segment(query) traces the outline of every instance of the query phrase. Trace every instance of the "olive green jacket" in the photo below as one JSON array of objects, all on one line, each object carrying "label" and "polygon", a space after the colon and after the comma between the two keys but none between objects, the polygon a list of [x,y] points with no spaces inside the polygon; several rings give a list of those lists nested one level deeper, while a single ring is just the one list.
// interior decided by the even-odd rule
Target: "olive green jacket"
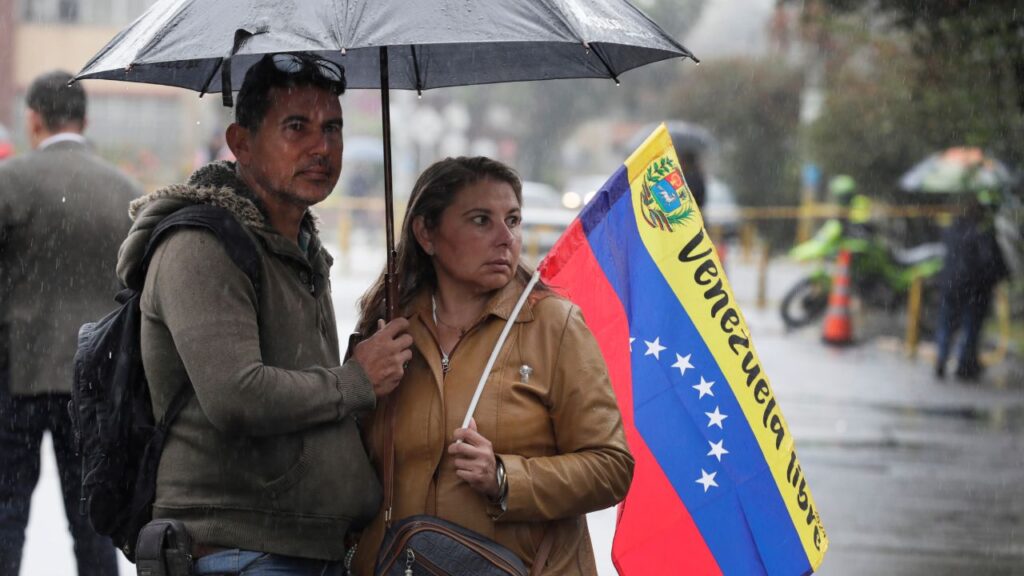
[{"label": "olive green jacket", "polygon": [[262,284],[258,293],[211,232],[181,229],[162,242],[152,257],[141,299],[143,360],[153,399],[155,416],[159,419],[180,389],[191,385],[196,393],[172,425],[159,467],[154,515],[184,520],[194,540],[202,544],[312,558],[337,560],[344,556],[346,531],[375,514],[380,498],[380,486],[365,454],[353,415],[376,406],[372,386],[361,367],[352,360],[342,367],[329,282],[330,255],[321,247],[311,214],[302,223],[307,249],[279,235],[265,219],[253,198],[237,178],[231,163],[214,163],[195,172],[188,185],[168,187],[132,203],[134,224],[120,251],[118,274],[124,280],[137,268],[150,233],[160,220],[182,206],[200,201],[230,209],[257,243]]}]

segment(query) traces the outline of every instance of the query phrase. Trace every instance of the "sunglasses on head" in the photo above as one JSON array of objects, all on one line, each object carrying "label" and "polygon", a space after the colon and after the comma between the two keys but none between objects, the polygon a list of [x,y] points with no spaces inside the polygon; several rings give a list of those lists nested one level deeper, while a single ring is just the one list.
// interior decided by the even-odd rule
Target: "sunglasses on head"
[{"label": "sunglasses on head", "polygon": [[294,54],[274,54],[272,58],[272,62],[278,71],[288,74],[296,74],[307,70],[311,70],[328,81],[340,83],[344,83],[344,73],[339,65],[323,58],[312,56],[302,56]]}]

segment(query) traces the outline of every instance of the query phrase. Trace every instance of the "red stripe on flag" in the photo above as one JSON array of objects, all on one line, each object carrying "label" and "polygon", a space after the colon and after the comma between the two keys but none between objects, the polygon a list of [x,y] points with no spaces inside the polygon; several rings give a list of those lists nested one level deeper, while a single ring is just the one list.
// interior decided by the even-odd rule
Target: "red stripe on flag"
[{"label": "red stripe on flag", "polygon": [[623,417],[626,437],[637,465],[630,491],[620,510],[613,550],[613,560],[621,576],[640,576],[684,570],[686,574],[719,575],[721,571],[688,512],[635,427],[634,420],[628,319],[615,291],[593,253],[578,219],[570,226],[541,267],[544,281],[579,306],[602,351]]},{"label": "red stripe on flag", "polygon": [[694,522],[665,475],[635,428],[627,427],[627,437],[636,465],[633,480],[625,502],[620,507],[612,553],[613,562],[621,576],[640,576],[654,574],[721,575],[721,571],[710,550],[705,543]]}]

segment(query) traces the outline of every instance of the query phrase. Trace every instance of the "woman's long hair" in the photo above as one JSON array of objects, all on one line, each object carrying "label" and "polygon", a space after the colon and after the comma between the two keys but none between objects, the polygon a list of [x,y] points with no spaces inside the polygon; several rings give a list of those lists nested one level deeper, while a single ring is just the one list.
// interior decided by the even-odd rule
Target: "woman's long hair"
[{"label": "woman's long hair", "polygon": [[[410,196],[397,247],[396,266],[396,278],[398,298],[396,309],[400,313],[407,308],[416,292],[425,286],[436,289],[437,280],[431,257],[427,255],[415,238],[412,225],[416,218],[423,216],[426,228],[433,230],[440,224],[442,213],[452,204],[457,193],[467,186],[488,179],[509,184],[513,189],[518,202],[522,206],[522,184],[516,172],[505,164],[486,157],[450,157],[433,164],[420,175]],[[357,330],[364,338],[377,331],[377,320],[385,317],[385,271],[379,277],[359,301],[360,315]],[[532,273],[520,261],[515,276],[527,283]]]}]

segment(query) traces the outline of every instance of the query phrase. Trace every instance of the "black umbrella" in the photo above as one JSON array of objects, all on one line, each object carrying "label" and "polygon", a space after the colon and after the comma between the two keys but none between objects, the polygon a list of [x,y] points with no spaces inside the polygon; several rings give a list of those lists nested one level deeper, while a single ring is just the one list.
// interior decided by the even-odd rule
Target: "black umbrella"
[{"label": "black umbrella", "polygon": [[87,63],[76,79],[107,79],[179,86],[205,93],[221,91],[227,105],[248,68],[268,53],[311,52],[345,66],[349,88],[381,88],[384,140],[388,302],[389,319],[395,302],[392,182],[388,88],[422,90],[449,86],[566,78],[617,78],[623,71],[673,57],[697,59],[626,0],[305,0],[160,0],[118,35]]}]

